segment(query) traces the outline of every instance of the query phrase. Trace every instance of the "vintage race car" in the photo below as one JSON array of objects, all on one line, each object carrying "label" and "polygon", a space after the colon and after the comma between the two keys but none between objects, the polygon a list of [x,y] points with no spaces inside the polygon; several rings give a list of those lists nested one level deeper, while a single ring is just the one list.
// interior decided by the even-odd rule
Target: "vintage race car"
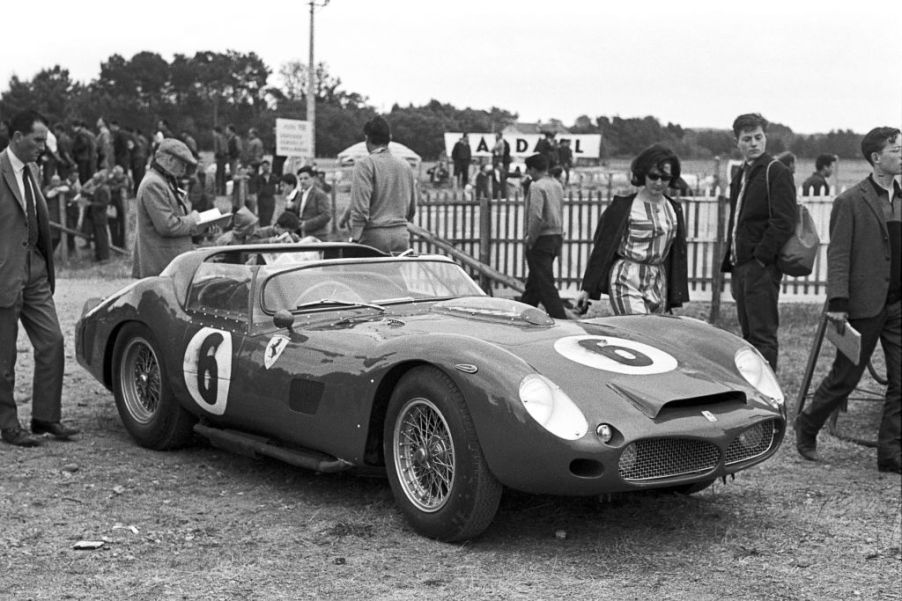
[{"label": "vintage race car", "polygon": [[187,445],[195,431],[220,447],[255,456],[268,456],[324,473],[342,470],[385,471],[400,509],[418,533],[450,542],[475,537],[487,528],[496,513],[503,487],[540,494],[589,495],[659,488],[691,493],[773,456],[783,439],[786,422],[784,398],[772,370],[755,349],[735,336],[696,320],[669,316],[626,316],[557,322],[530,305],[485,295],[458,265],[443,256],[388,256],[366,246],[327,243],[310,245],[220,247],[195,250],[177,257],[160,276],[137,281],[104,300],[90,301],[76,327],[77,360],[111,391],[125,428],[140,445],[158,450]]}]

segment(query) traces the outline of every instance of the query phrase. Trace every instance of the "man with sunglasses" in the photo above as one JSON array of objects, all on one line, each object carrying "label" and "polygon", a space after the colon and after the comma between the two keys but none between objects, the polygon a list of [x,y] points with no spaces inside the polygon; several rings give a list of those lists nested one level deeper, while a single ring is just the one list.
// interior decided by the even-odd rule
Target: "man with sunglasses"
[{"label": "man with sunglasses", "polygon": [[743,337],[761,353],[773,369],[777,370],[779,317],[778,304],[782,273],[776,263],[780,250],[793,233],[797,208],[795,187],[791,171],[783,164],[766,153],[766,129],[769,123],[759,113],[739,115],[732,124],[738,148],[744,160],[741,172],[732,179],[730,186],[730,213],[726,250],[721,269],[731,274],[731,288]]}]

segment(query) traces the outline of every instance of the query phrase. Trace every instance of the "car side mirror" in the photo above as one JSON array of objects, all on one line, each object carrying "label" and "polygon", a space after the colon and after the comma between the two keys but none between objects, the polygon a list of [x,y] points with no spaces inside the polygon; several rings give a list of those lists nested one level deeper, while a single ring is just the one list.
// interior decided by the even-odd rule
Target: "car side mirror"
[{"label": "car side mirror", "polygon": [[295,319],[293,314],[287,310],[283,309],[276,312],[273,318],[273,322],[276,327],[282,329],[288,329],[290,332]]}]

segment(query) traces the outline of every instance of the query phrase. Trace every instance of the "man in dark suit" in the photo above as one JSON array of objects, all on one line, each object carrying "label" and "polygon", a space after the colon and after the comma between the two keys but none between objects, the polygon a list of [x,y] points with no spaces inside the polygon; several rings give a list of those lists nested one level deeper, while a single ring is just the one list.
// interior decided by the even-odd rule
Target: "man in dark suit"
[{"label": "man in dark suit", "polygon": [[[10,121],[10,145],[0,155],[0,255],[3,259],[0,263],[0,434],[4,442],[19,446],[37,446],[41,440],[34,435],[48,433],[59,439],[67,439],[79,431],[61,424],[61,397],[64,368],[64,341],[53,301],[54,281],[53,254],[47,204],[39,187],[36,160],[44,150],[47,128],[45,118],[33,111],[22,111]],[[20,319],[34,350],[31,435],[20,426],[14,397],[18,326]]]},{"label": "man in dark suit", "polygon": [[457,183],[460,188],[464,188],[468,182],[469,178],[469,170],[472,157],[468,135],[465,131],[461,137],[455,144],[452,149],[451,157],[453,165],[453,174]]},{"label": "man in dark suit", "polygon": [[888,384],[878,436],[877,464],[880,471],[902,473],[902,354],[899,347],[902,336],[902,259],[899,252],[902,247],[902,188],[895,178],[902,174],[902,135],[897,128],[879,127],[866,134],[861,145],[863,154],[873,168],[873,173],[855,186],[835,198],[830,221],[830,242],[828,250],[827,318],[843,331],[847,322],[861,334],[861,356],[856,366],[841,351],[837,353],[831,370],[795,423],[797,449],[801,456],[812,461],[820,460],[816,448],[816,435],[830,415],[856,387],[879,338],[885,354]]},{"label": "man in dark suit", "polygon": [[298,232],[301,236],[314,236],[322,240],[328,240],[330,234],[328,225],[332,218],[331,203],[329,196],[318,187],[315,182],[316,175],[312,166],[306,165],[298,170],[297,175],[300,192],[295,196],[294,202],[285,209],[297,214],[300,220]]},{"label": "man in dark suit", "polygon": [[782,274],[777,264],[780,250],[793,233],[797,212],[795,187],[792,175],[787,167],[766,153],[766,130],[768,123],[759,113],[739,115],[734,122],[733,128],[738,148],[744,159],[743,170],[731,181],[730,192],[731,211],[722,271],[731,273],[731,291],[735,301],[742,337],[755,347],[775,370],[777,369],[779,316],[778,303]]}]

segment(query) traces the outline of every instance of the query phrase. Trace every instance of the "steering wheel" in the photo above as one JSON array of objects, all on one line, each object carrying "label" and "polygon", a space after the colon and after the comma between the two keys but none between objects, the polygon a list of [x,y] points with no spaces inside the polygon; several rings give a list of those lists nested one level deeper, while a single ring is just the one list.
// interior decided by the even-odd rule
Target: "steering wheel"
[{"label": "steering wheel", "polygon": [[349,302],[366,302],[363,298],[349,286],[340,282],[326,281],[315,284],[300,294],[294,301],[294,305],[298,306],[308,303],[327,299],[344,301]]}]

